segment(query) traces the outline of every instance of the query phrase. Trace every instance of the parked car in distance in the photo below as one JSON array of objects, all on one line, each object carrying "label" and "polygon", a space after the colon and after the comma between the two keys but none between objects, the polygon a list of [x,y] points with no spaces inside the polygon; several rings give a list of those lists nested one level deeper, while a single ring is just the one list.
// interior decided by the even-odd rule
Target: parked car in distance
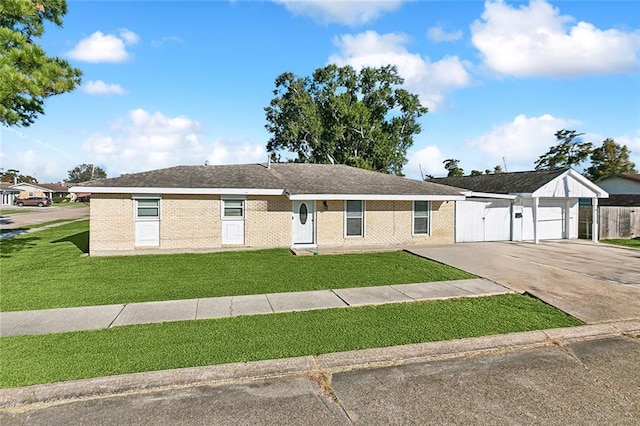
[{"label": "parked car in distance", "polygon": [[50,206],[52,202],[49,198],[45,197],[41,197],[31,196],[33,197],[23,198],[24,199],[19,198],[15,200],[16,205],[20,207],[27,206],[34,206],[41,207]]}]

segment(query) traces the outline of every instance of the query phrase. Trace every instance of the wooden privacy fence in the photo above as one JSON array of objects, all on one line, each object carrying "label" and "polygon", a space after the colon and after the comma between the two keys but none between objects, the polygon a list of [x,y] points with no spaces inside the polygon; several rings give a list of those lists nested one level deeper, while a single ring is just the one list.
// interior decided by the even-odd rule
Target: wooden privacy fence
[{"label": "wooden privacy fence", "polygon": [[[633,238],[640,237],[640,207],[599,206],[599,239],[618,238]],[[591,238],[592,206],[579,206],[579,238]]]}]

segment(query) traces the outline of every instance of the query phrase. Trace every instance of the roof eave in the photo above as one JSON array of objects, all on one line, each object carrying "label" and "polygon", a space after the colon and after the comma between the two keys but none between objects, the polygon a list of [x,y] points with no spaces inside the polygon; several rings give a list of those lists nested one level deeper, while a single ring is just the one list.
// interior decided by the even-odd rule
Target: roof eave
[{"label": "roof eave", "polygon": [[145,193],[150,194],[196,194],[209,195],[213,194],[222,195],[284,195],[284,189],[246,188],[182,188],[160,187],[102,187],[80,186],[74,186],[68,189],[71,192],[83,192],[95,194],[105,193],[114,194],[130,194],[132,193],[141,194]]},{"label": "roof eave", "polygon": [[465,196],[470,197],[492,198],[501,199],[516,199],[519,195],[511,194],[490,193],[470,191],[464,193]]},{"label": "roof eave", "polygon": [[299,194],[288,194],[289,200],[352,200],[405,201],[460,201],[465,199],[464,195],[440,195],[418,194]]}]

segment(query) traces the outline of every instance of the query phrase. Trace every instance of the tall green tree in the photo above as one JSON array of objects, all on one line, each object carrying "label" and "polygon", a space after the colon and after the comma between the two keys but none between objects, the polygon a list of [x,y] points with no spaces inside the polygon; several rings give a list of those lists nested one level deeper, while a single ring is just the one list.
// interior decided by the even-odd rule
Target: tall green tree
[{"label": "tall green tree", "polygon": [[274,161],[280,161],[282,152],[287,151],[296,155],[295,161],[315,163],[339,163],[392,174],[401,175],[403,166],[407,163],[406,153],[413,143],[413,137],[422,130],[417,119],[428,111],[421,105],[417,95],[410,93],[401,87],[404,81],[398,74],[396,67],[364,68],[358,72],[349,66],[341,67],[330,65],[316,70],[311,77],[299,77],[289,72],[281,74],[275,81],[274,97],[265,109],[267,123],[265,127],[272,135],[266,147]]},{"label": "tall green tree", "polygon": [[44,103],[47,97],[71,91],[81,83],[81,71],[73,67],[66,61],[57,57],[48,57],[42,47],[34,43],[34,39],[43,36],[46,20],[61,28],[67,9],[66,0],[1,0],[0,6],[0,124],[8,126],[28,126],[33,123],[37,116],[44,113]]},{"label": "tall green tree", "polygon": [[582,137],[585,133],[578,133],[574,130],[569,130],[563,129],[556,132],[555,135],[558,142],[557,145],[550,147],[547,153],[543,154],[535,163],[535,170],[552,169],[560,167],[567,167],[576,166],[587,160],[592,150],[593,144],[590,142],[584,142]]},{"label": "tall green tree", "polygon": [[107,174],[101,167],[90,164],[81,164],[68,171],[68,181],[76,183],[83,182],[95,179],[102,179],[107,178]]},{"label": "tall green tree", "polygon": [[453,177],[462,176],[464,175],[464,171],[463,169],[459,167],[459,160],[455,159],[447,159],[443,161],[445,171],[446,169],[448,173],[447,177]]},{"label": "tall green tree", "polygon": [[602,145],[591,152],[591,165],[584,173],[587,177],[596,182],[603,179],[619,175],[623,173],[636,173],[635,164],[630,160],[629,156],[630,152],[626,145],[621,146],[612,139],[608,138],[603,141]]},{"label": "tall green tree", "polygon": [[38,182],[36,178],[32,176],[19,174],[19,170],[13,169],[9,169],[3,172],[0,172],[0,182],[8,182],[12,183],[16,182],[21,183],[28,183],[37,184]]}]

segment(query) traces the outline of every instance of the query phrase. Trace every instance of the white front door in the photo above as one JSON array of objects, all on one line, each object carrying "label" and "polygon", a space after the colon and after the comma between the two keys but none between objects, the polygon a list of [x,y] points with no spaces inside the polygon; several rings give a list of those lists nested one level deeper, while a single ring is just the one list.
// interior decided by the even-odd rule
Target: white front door
[{"label": "white front door", "polygon": [[293,201],[293,223],[292,234],[293,244],[315,244],[314,233],[315,211],[315,201]]}]

